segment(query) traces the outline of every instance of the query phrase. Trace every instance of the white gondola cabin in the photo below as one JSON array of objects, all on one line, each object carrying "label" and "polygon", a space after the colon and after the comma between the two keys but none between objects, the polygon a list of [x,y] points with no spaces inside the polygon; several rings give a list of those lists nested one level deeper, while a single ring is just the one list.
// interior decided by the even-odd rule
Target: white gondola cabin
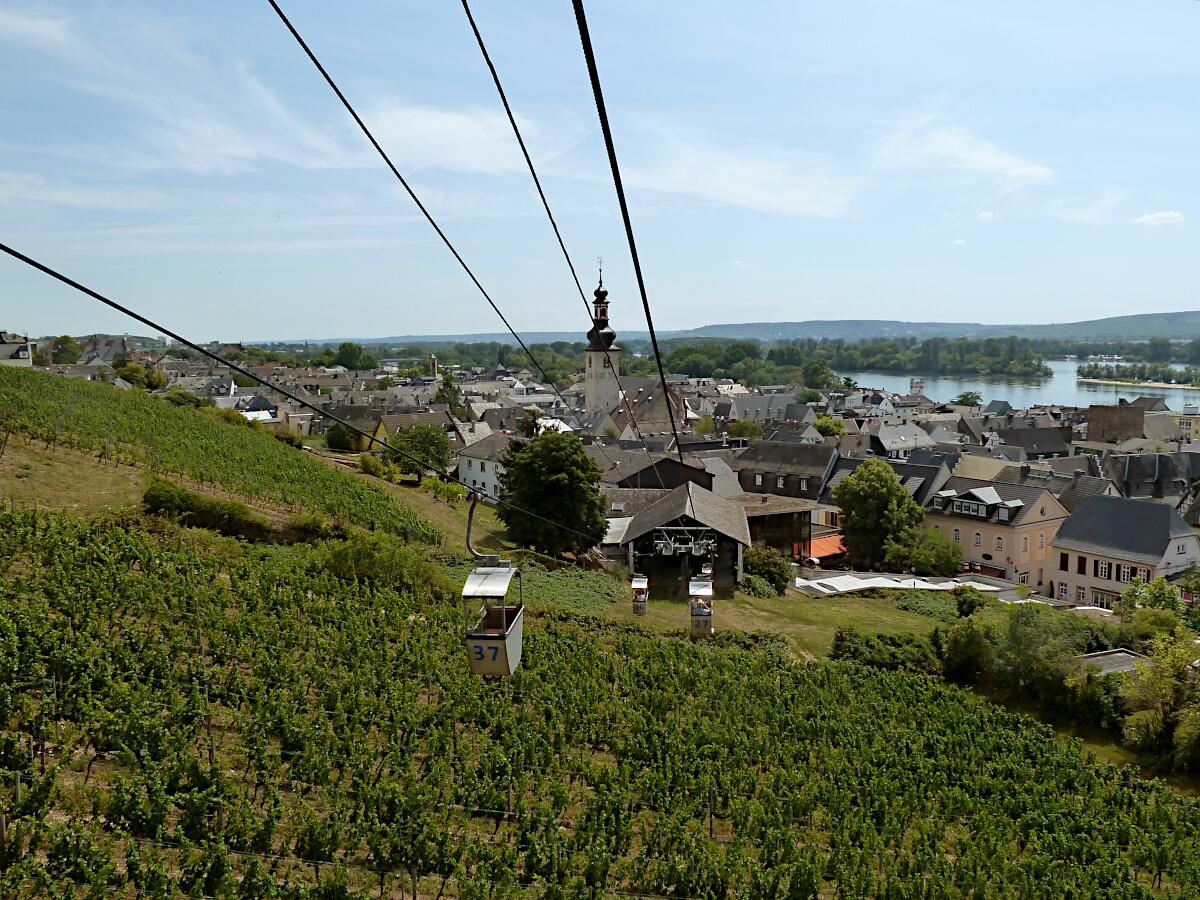
[{"label": "white gondola cabin", "polygon": [[632,576],[632,585],[633,601],[632,599],[633,612],[638,615],[644,615],[647,611],[647,606],[649,590],[649,580],[647,576],[637,575]]},{"label": "white gondola cabin", "polygon": [[[523,614],[523,583],[519,569],[495,558],[496,565],[478,566],[469,575],[463,590],[463,603],[465,627],[465,642],[472,674],[500,677],[511,676],[520,663],[522,652]],[[507,597],[514,575],[518,582],[518,595],[514,602]]]},{"label": "white gondola cabin", "polygon": [[702,638],[713,634],[712,616],[713,612],[713,583],[710,577],[703,579],[690,579],[688,591],[689,595],[691,634],[692,638]]}]

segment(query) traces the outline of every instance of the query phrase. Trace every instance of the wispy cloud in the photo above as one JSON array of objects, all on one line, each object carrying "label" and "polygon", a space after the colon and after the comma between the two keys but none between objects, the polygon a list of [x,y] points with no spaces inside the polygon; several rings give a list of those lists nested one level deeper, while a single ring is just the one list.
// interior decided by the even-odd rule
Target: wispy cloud
[{"label": "wispy cloud", "polygon": [[995,213],[989,210],[979,211],[977,215],[978,220],[983,221],[990,221],[996,219]]},{"label": "wispy cloud", "polygon": [[1165,211],[1150,212],[1142,214],[1132,220],[1134,224],[1152,226],[1177,225],[1184,223],[1185,218],[1182,212],[1175,210],[1163,210]]},{"label": "wispy cloud", "polygon": [[25,46],[32,45],[62,53],[77,53],[83,48],[71,29],[70,19],[27,16],[8,9],[0,9],[0,41],[12,41]]},{"label": "wispy cloud", "polygon": [[966,239],[960,238],[956,238],[951,242],[953,246],[958,247],[965,246],[967,243]]},{"label": "wispy cloud", "polygon": [[1008,189],[1046,184],[1054,180],[1055,172],[1050,167],[1025,159],[974,134],[964,126],[947,121],[936,115],[922,114],[905,118],[896,123],[877,146],[876,155],[883,164],[900,168],[926,168],[950,170],[958,173],[996,178]]},{"label": "wispy cloud", "polygon": [[1057,206],[1050,208],[1050,214],[1055,218],[1083,224],[1102,224],[1112,221],[1116,208],[1130,195],[1124,190],[1111,189],[1102,192],[1094,201]]},{"label": "wispy cloud", "polygon": [[167,199],[161,193],[137,186],[84,184],[61,179],[50,179],[34,174],[10,171],[0,171],[0,207],[29,206],[49,206],[81,209],[85,208],[124,212],[143,212],[163,208]]},{"label": "wispy cloud", "polygon": [[[409,171],[434,170],[488,174],[509,174],[524,170],[524,164],[506,118],[500,112],[477,108],[457,109],[411,104],[389,99],[375,105],[365,115],[366,120],[397,165]],[[539,146],[543,143],[540,127],[534,122],[522,119],[519,123],[528,145]]]},{"label": "wispy cloud", "polygon": [[641,188],[699,197],[712,203],[786,215],[832,218],[844,213],[855,196],[857,185],[855,180],[836,171],[832,162],[825,157],[800,151],[769,147],[726,147],[661,134],[649,155],[657,160],[647,165],[630,167],[627,177],[628,183]]}]

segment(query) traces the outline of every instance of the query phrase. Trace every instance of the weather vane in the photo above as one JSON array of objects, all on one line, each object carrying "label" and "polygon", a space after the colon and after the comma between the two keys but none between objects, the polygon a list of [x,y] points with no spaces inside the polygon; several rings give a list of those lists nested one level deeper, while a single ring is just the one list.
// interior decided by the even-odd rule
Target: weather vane
[{"label": "weather vane", "polygon": [[599,286],[603,287],[603,260],[602,256],[597,256],[596,259],[598,267],[599,273]]}]

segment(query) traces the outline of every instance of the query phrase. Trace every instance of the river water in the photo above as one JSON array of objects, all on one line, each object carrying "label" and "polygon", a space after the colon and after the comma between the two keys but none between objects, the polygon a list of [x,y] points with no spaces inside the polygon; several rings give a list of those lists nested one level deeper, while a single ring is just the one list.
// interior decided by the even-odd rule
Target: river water
[{"label": "river water", "polygon": [[1086,407],[1094,403],[1116,403],[1119,398],[1133,399],[1139,396],[1163,397],[1172,410],[1180,411],[1184,403],[1200,404],[1200,391],[1177,388],[1143,388],[1135,386],[1081,383],[1076,380],[1077,361],[1049,360],[1046,364],[1054,371],[1052,376],[1035,378],[935,375],[923,376],[869,372],[838,372],[854,379],[860,387],[878,388],[899,393],[908,393],[910,378],[919,377],[925,382],[924,395],[938,402],[948,401],[965,391],[978,391],[982,396],[985,404],[993,399],[1006,400],[1015,408],[1026,408],[1033,405],[1048,404]]}]

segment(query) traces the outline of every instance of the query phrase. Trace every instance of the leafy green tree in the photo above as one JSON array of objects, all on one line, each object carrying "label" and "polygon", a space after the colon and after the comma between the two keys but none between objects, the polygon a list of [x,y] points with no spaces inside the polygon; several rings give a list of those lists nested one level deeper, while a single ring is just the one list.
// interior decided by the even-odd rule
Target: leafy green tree
[{"label": "leafy green tree", "polygon": [[517,425],[517,432],[521,435],[527,438],[531,438],[536,437],[540,429],[539,422],[542,416],[540,412],[534,409],[526,409]]},{"label": "leafy green tree", "polygon": [[833,416],[823,415],[817,417],[813,423],[814,427],[822,436],[829,437],[833,436],[840,437],[846,434],[843,420]]},{"label": "leafy green tree", "polygon": [[982,405],[983,398],[980,392],[971,390],[967,390],[962,392],[949,402],[953,405],[957,405],[973,407],[978,407]]},{"label": "leafy green tree", "polygon": [[693,428],[694,433],[698,435],[711,435],[716,433],[716,425],[712,415],[706,415],[698,420]]},{"label": "leafy green tree", "polygon": [[1147,357],[1152,362],[1166,362],[1171,359],[1172,351],[1170,339],[1163,337],[1152,337],[1147,342]]},{"label": "leafy green tree", "polygon": [[53,339],[50,349],[52,362],[58,365],[67,365],[75,363],[81,356],[84,348],[80,342],[68,335],[63,335]]},{"label": "leafy green tree", "polygon": [[[1123,696],[1131,712],[1124,722],[1123,731],[1127,743],[1144,752],[1161,756],[1166,761],[1182,749],[1185,756],[1193,750],[1194,739],[1195,709],[1200,700],[1193,664],[1196,655],[1191,632],[1181,629],[1174,633],[1161,635],[1152,640],[1148,662],[1138,664],[1123,688]],[[1176,729],[1181,724],[1186,725],[1182,748],[1176,745]]]},{"label": "leafy green tree", "polygon": [[347,369],[356,371],[373,369],[377,367],[378,363],[375,357],[365,351],[361,345],[353,342],[343,342],[332,356],[332,365],[342,366]]},{"label": "leafy green tree", "polygon": [[436,393],[434,399],[434,404],[444,404],[448,406],[451,413],[456,419],[464,422],[467,418],[467,411],[462,401],[461,396],[448,371],[443,375],[443,380]]},{"label": "leafy green tree", "polygon": [[868,459],[833,488],[833,499],[841,510],[843,540],[849,556],[856,564],[873,568],[884,562],[889,539],[896,545],[913,539],[911,534],[924,522],[921,509],[901,484],[893,469],[881,459]]},{"label": "leafy green tree", "polygon": [[436,425],[416,425],[404,429],[392,436],[389,442],[396,450],[405,452],[386,451],[388,458],[402,473],[416,476],[419,485],[424,475],[431,472],[444,476],[450,467],[450,449],[449,440],[444,429]]},{"label": "leafy green tree", "polygon": [[812,388],[805,387],[801,389],[795,396],[795,402],[803,404],[810,404],[819,403],[823,400],[820,392]]},{"label": "leafy green tree", "polygon": [[960,544],[947,538],[936,529],[915,527],[885,538],[884,562],[890,569],[904,571],[914,569],[919,575],[952,575],[959,572],[962,566],[962,553]]},{"label": "leafy green tree", "polygon": [[760,577],[770,584],[776,594],[782,595],[790,584],[792,573],[792,565],[790,560],[774,550],[751,546],[743,553],[743,569],[747,575]]},{"label": "leafy green tree", "polygon": [[583,553],[600,543],[607,529],[604,500],[599,489],[600,467],[586,454],[578,437],[570,433],[547,432],[527,442],[513,442],[502,457],[501,493],[498,514],[507,528],[510,538],[519,544],[530,545],[551,555],[567,552]]},{"label": "leafy green tree", "polygon": [[341,423],[335,422],[326,429],[325,436],[326,445],[331,449],[346,451],[355,449],[359,436],[355,431]]},{"label": "leafy green tree", "polygon": [[726,431],[729,437],[740,438],[750,438],[761,437],[763,434],[763,428],[761,424],[751,420],[735,420],[728,423]]}]

